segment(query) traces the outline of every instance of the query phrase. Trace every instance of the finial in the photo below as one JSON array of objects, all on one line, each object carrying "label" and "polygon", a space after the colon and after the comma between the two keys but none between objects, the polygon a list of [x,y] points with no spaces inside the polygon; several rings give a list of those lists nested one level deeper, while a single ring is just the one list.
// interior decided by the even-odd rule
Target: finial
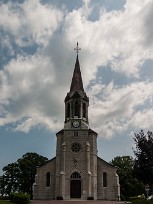
[{"label": "finial", "polygon": [[80,50],[82,49],[78,47],[78,41],[77,43],[77,47],[73,49],[76,50],[77,55],[79,51]]}]

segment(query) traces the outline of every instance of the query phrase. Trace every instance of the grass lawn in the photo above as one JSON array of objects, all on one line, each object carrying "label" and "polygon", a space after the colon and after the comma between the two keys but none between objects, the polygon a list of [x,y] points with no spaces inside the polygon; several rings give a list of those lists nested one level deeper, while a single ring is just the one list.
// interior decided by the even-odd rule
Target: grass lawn
[{"label": "grass lawn", "polygon": [[14,204],[12,202],[5,200],[0,200],[0,204]]}]

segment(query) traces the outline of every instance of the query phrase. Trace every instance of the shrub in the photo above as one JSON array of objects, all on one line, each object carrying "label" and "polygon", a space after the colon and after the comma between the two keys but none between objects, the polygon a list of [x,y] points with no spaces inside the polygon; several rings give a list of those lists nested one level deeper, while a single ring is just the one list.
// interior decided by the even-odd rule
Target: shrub
[{"label": "shrub", "polygon": [[12,193],[11,195],[10,193],[10,198],[11,202],[13,202],[17,204],[29,204],[30,202],[30,196],[28,194],[18,193]]},{"label": "shrub", "polygon": [[0,200],[9,200],[9,196],[0,196]]},{"label": "shrub", "polygon": [[135,196],[133,197],[129,197],[130,202],[131,201],[135,201],[140,200],[138,201],[143,200],[144,200],[144,197],[139,196]]},{"label": "shrub", "polygon": [[140,200],[136,200],[132,201],[132,204],[153,204],[153,200],[150,200],[142,199]]},{"label": "shrub", "polygon": [[122,194],[120,196],[120,200],[122,201],[126,201],[126,197]]},{"label": "shrub", "polygon": [[16,193],[11,193],[9,197],[10,201],[13,202],[14,194]]},{"label": "shrub", "polygon": [[153,200],[149,200],[145,199],[145,196],[143,195],[139,195],[141,196],[130,197],[129,199],[132,203],[133,204],[153,204]]}]

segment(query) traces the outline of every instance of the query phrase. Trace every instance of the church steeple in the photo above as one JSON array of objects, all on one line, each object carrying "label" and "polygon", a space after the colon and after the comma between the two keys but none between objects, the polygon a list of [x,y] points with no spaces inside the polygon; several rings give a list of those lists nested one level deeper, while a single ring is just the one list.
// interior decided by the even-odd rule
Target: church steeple
[{"label": "church steeple", "polygon": [[70,90],[70,92],[77,90],[83,91],[84,92],[83,84],[81,74],[79,61],[78,57],[78,53],[77,55],[76,62],[75,64],[75,68],[73,74],[71,85]]},{"label": "church steeple", "polygon": [[77,55],[76,59],[75,66],[71,83],[70,90],[67,94],[65,98],[65,122],[64,129],[72,129],[76,128],[83,129],[88,129],[89,126],[88,121],[88,113],[89,99],[84,91],[82,78],[81,74],[79,61],[78,56],[78,51],[81,49],[78,47],[78,43],[77,42],[77,47],[74,49],[77,51]]}]

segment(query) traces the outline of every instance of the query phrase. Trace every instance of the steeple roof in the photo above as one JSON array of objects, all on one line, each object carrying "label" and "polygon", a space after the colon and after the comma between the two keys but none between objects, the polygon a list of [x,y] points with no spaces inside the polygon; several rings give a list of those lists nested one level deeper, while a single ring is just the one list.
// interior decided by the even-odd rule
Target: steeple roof
[{"label": "steeple roof", "polygon": [[71,84],[70,91],[70,92],[78,90],[80,90],[84,92],[83,84],[81,74],[79,61],[78,57],[78,53],[77,56],[74,70]]}]

